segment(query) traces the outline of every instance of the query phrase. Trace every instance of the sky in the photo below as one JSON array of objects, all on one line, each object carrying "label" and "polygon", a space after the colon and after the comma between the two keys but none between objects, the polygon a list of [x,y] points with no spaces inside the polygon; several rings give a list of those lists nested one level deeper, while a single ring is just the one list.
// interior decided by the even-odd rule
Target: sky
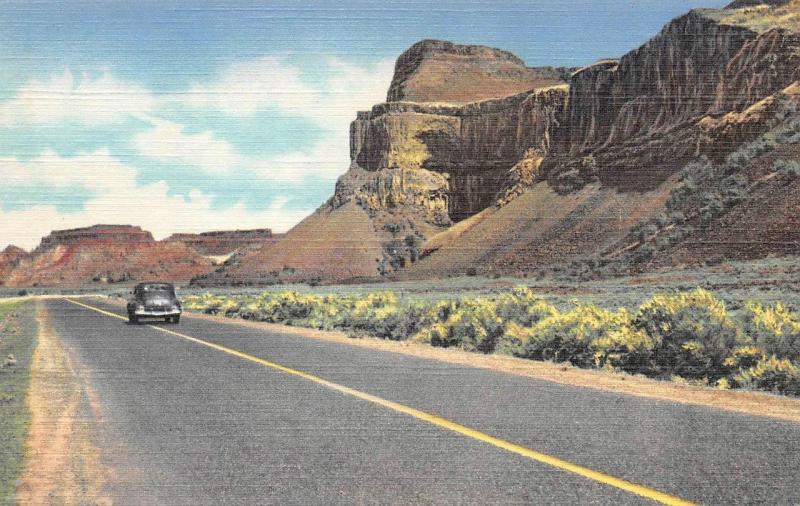
[{"label": "sky", "polygon": [[498,47],[519,55],[529,65],[582,66],[602,58],[617,57],[647,41],[669,20],[695,7],[722,7],[729,0],[574,0],[569,2],[537,0],[274,1],[66,0],[0,0],[0,248],[11,243],[30,250],[51,230],[107,223],[139,225],[160,239],[172,233],[262,227],[285,232],[325,201],[332,193],[336,179],[349,168],[349,125],[356,113],[384,100],[397,56],[417,40],[433,38]]}]

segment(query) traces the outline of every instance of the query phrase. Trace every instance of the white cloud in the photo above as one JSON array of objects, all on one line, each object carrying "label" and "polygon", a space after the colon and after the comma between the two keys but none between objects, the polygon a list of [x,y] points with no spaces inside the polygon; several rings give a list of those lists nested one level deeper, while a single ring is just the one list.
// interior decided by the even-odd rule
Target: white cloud
[{"label": "white cloud", "polygon": [[359,66],[335,57],[330,57],[325,60],[331,73],[328,81],[321,90],[322,100],[318,108],[307,111],[307,115],[316,119],[318,123],[333,130],[347,129],[354,118],[357,111],[368,110],[374,105],[385,101],[387,91],[391,82],[394,69],[394,60],[382,60],[375,65]]},{"label": "white cloud", "polygon": [[50,187],[61,187],[78,186],[100,192],[108,192],[121,185],[130,185],[135,181],[136,171],[132,168],[125,166],[111,156],[106,148],[92,153],[66,158],[62,158],[51,150],[47,150],[39,156],[29,160],[21,161],[14,157],[0,157],[0,184],[11,186],[23,184],[30,185],[40,185]]},{"label": "white cloud", "polygon": [[209,173],[216,174],[228,173],[242,162],[242,158],[228,142],[216,138],[209,130],[195,134],[186,134],[184,126],[176,123],[156,118],[148,118],[154,127],[135,135],[132,143],[141,154],[162,161],[198,167]]},{"label": "white cloud", "polygon": [[318,101],[318,90],[311,88],[302,81],[300,69],[288,63],[285,56],[272,55],[255,60],[235,63],[227,67],[211,84],[195,84],[186,92],[169,97],[196,108],[204,108],[221,111],[233,116],[248,116],[270,106],[278,107],[290,113],[303,111],[309,103]]},{"label": "white cloud", "polygon": [[369,108],[376,103],[384,101],[394,68],[394,60],[385,60],[373,65],[359,66],[335,57],[325,58],[325,70],[328,74],[327,80],[312,86],[303,81],[301,69],[290,63],[286,56],[268,56],[255,60],[235,63],[221,71],[216,80],[205,84],[195,84],[185,93],[171,95],[164,99],[182,103],[194,108],[218,110],[233,116],[247,116],[270,107],[277,107],[287,114],[311,119],[324,128],[339,129],[353,119],[356,111]]},{"label": "white cloud", "polygon": [[310,119],[325,130],[325,136],[310,150],[301,150],[267,160],[250,160],[249,167],[261,177],[268,180],[299,181],[310,177],[331,180],[342,174],[349,166],[349,125],[354,120],[357,111],[370,109],[374,104],[383,102],[393,74],[394,64],[393,60],[385,60],[373,65],[362,67],[332,57],[325,60],[330,73],[328,80],[313,93],[308,94],[302,103],[294,105],[293,113]]},{"label": "white cloud", "polygon": [[367,109],[384,100],[393,73],[394,61],[388,60],[362,67],[331,56],[324,61],[329,78],[313,88],[301,81],[301,69],[288,63],[284,56],[270,56],[251,61],[236,63],[223,70],[214,82],[193,85],[187,93],[170,95],[164,101],[179,101],[193,108],[217,110],[233,116],[248,116],[268,107],[277,107],[287,114],[310,119],[326,132],[311,149],[300,145],[296,151],[270,158],[246,157],[238,155],[230,144],[217,138],[210,132],[188,135],[181,125],[149,116],[154,128],[137,135],[134,144],[142,154],[156,159],[195,166],[211,173],[225,173],[236,167],[250,170],[263,180],[295,183],[311,178],[326,180],[334,179],[349,167],[349,127],[357,111]]},{"label": "white cloud", "polygon": [[61,73],[51,75],[47,81],[33,80],[22,87],[12,99],[0,103],[0,125],[6,126],[21,124],[56,124],[66,121],[75,121],[83,124],[102,125],[120,122],[130,117],[151,111],[156,106],[156,100],[149,91],[136,85],[121,82],[106,72],[93,79],[85,73],[77,80],[70,70],[66,69]]},{"label": "white cloud", "polygon": [[[13,184],[22,173],[27,174],[27,180],[58,186],[65,186],[78,182],[95,193],[82,210],[75,213],[61,213],[54,206],[42,205],[22,210],[0,211],[0,243],[17,245],[27,249],[34,248],[41,238],[54,229],[81,227],[101,223],[134,224],[152,232],[156,238],[162,238],[176,232],[195,232],[222,229],[269,227],[276,231],[286,231],[314,209],[285,210],[286,198],[276,197],[265,211],[254,211],[246,209],[243,203],[223,210],[213,209],[211,196],[198,191],[191,192],[188,199],[168,194],[169,187],[164,181],[137,187],[134,171],[109,155],[107,151],[102,150],[94,153],[64,159],[50,153],[29,162],[21,162],[5,158],[0,161],[0,184]],[[74,178],[66,177],[72,170],[76,170]],[[5,176],[14,173],[13,179]]]},{"label": "white cloud", "polygon": [[[133,145],[143,154],[156,159],[173,161],[197,167],[208,173],[223,174],[237,166],[255,173],[254,185],[276,182],[297,183],[314,179],[329,183],[349,167],[349,125],[356,113],[384,100],[394,67],[391,61],[363,67],[333,58],[327,59],[328,81],[312,87],[300,81],[300,69],[287,63],[285,58],[273,56],[229,66],[214,83],[193,86],[187,94],[156,97],[145,89],[119,81],[106,73],[93,79],[83,75],[78,81],[69,70],[45,80],[28,83],[13,99],[0,103],[0,127],[15,124],[57,124],[64,121],[111,125],[132,116],[150,122],[152,127],[133,138]],[[288,229],[312,211],[317,202],[310,203],[309,209],[284,210],[286,199],[276,198],[268,210],[254,212],[241,204],[225,210],[212,209],[212,196],[196,191],[186,198],[169,195],[166,182],[138,186],[135,168],[123,164],[104,149],[72,157],[61,157],[49,150],[27,162],[11,157],[0,157],[0,185],[19,184],[69,188],[80,185],[94,193],[81,212],[60,213],[55,206],[45,205],[0,213],[0,244],[13,243],[29,249],[52,230],[104,223],[135,224],[153,232],[157,238],[176,232],[196,232],[215,229],[270,227],[279,232]],[[157,117],[160,108],[178,98],[192,107],[216,110],[235,116],[249,115],[268,107],[280,107],[285,113],[311,119],[325,131],[322,140],[309,147],[300,136],[296,152],[269,158],[246,157],[236,152],[232,145],[208,131],[187,135],[186,126]]]}]

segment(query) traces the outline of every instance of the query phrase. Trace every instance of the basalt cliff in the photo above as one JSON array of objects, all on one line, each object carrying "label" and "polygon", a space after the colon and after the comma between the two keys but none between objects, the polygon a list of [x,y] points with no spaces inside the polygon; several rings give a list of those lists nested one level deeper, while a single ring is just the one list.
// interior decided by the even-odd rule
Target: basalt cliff
[{"label": "basalt cliff", "polygon": [[244,255],[199,282],[241,282],[293,279],[343,280],[434,276],[476,271],[517,274],[566,265],[615,273],[667,264],[703,262],[715,258],[746,257],[799,252],[797,152],[800,61],[800,1],[761,2],[738,0],[723,10],[696,9],[668,23],[655,37],[618,59],[600,61],[583,68],[528,68],[520,59],[502,50],[430,40],[415,44],[398,58],[386,102],[358,114],[351,126],[351,167],[339,180],[330,201],[281,239]]}]

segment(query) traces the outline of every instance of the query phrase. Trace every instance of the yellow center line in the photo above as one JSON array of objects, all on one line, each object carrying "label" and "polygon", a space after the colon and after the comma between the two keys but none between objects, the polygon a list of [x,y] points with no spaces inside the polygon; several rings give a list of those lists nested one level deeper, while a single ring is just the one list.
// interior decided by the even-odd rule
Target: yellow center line
[{"label": "yellow center line", "polygon": [[[690,505],[694,503],[678,497],[588,468],[490,435],[438,416],[329,381],[315,375],[285,366],[233,349],[155,325],[147,325],[148,327],[216,350],[291,375],[302,378],[343,394],[358,398],[432,424],[533,460],[657,502],[669,505]],[[120,320],[128,320],[124,316],[67,298],[68,302]]]}]

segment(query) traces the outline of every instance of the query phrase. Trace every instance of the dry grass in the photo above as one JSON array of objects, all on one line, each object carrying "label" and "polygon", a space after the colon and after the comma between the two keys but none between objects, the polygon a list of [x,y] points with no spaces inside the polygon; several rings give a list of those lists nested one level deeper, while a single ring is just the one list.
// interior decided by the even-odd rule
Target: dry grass
[{"label": "dry grass", "polygon": [[721,23],[725,24],[745,27],[760,33],[775,28],[783,28],[795,31],[800,31],[800,0],[793,0],[785,5],[774,7],[761,5],[730,10],[715,11],[711,16]]}]

